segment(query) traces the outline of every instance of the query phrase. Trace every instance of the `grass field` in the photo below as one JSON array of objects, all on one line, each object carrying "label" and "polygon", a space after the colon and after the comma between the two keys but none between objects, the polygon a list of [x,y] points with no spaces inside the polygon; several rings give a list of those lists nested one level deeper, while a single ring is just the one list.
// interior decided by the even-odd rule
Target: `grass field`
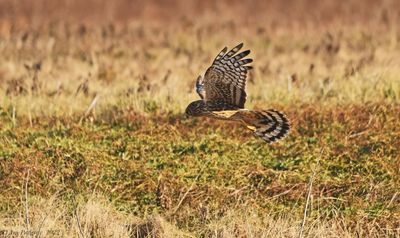
[{"label": "grass field", "polygon": [[[400,34],[399,27],[400,5],[394,0],[378,4],[374,1],[350,1],[346,4],[334,1],[252,1],[241,5],[238,1],[139,2],[135,1],[59,1],[59,6],[48,0],[33,1],[0,1],[0,116],[0,237],[294,237],[400,237]],[[208,119],[187,118],[182,114],[188,103],[198,98],[193,87],[197,76],[204,73],[216,55],[225,46],[232,47],[243,41],[246,49],[251,49],[254,69],[248,77],[246,107],[261,109],[276,108],[286,113],[292,124],[290,135],[281,142],[269,145],[256,138],[241,125]]]}]

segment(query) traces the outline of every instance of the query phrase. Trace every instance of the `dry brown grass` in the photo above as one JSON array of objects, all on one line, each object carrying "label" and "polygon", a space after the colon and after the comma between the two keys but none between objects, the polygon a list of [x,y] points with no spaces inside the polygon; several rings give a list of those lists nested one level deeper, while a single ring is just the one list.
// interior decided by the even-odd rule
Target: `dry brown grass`
[{"label": "dry brown grass", "polygon": [[[159,215],[152,215],[145,220],[117,210],[102,196],[96,195],[85,201],[81,201],[74,208],[77,212],[69,213],[71,204],[64,204],[58,200],[56,195],[47,200],[32,197],[29,202],[29,230],[25,220],[25,211],[22,207],[18,216],[12,217],[0,216],[0,229],[2,237],[27,237],[31,235],[35,237],[163,237],[167,238],[180,237],[197,237],[196,235],[187,231],[182,231]],[[221,218],[210,223],[201,230],[203,237],[220,237],[224,238],[235,237],[299,237],[300,220],[289,216],[279,216],[272,214],[259,214],[245,210],[231,210]],[[363,220],[355,222],[351,228],[346,220],[339,217],[333,220],[315,219],[308,219],[308,224],[304,233],[306,237],[380,237],[385,234],[389,236],[399,236],[398,232],[377,227]]]},{"label": "dry brown grass", "polygon": [[[341,104],[389,101],[398,103],[399,97],[399,34],[396,21],[398,8],[393,0],[375,8],[363,2],[353,1],[350,5],[334,4],[308,4],[303,4],[288,4],[288,11],[309,16],[301,20],[292,14],[284,18],[276,13],[286,5],[275,3],[260,6],[255,14],[250,14],[250,10],[245,11],[244,17],[214,21],[216,15],[208,16],[207,11],[198,13],[199,19],[188,19],[168,24],[158,21],[142,22],[140,16],[133,22],[110,22],[102,24],[86,23],[66,23],[36,13],[28,19],[34,22],[41,22],[40,26],[22,25],[15,21],[8,21],[8,14],[3,14],[0,73],[3,107],[14,107],[18,115],[40,116],[45,115],[71,115],[78,112],[83,113],[96,95],[100,97],[98,107],[105,108],[116,105],[141,112],[156,110],[182,112],[188,101],[197,98],[192,86],[198,74],[205,71],[216,52],[226,45],[231,46],[243,41],[252,52],[255,69],[251,75],[248,87],[249,95],[248,106],[263,107],[269,103],[289,104],[322,102],[326,104]],[[315,13],[312,8],[328,10],[336,9],[337,20],[320,18],[316,21],[311,21]],[[16,20],[26,11],[17,9],[23,4],[15,3]],[[45,9],[52,6],[44,1],[35,7]],[[281,19],[302,25],[292,26],[284,24]],[[354,24],[344,23],[346,18],[354,18]],[[233,4],[230,9],[239,10],[239,5]],[[84,83],[84,93],[77,93]],[[360,10],[349,13],[348,7]],[[41,65],[40,70],[33,69],[37,64]],[[251,3],[244,8],[253,9]],[[220,5],[217,12],[224,12]],[[253,20],[259,16],[263,21]],[[158,5],[148,4],[154,9]],[[222,16],[230,16],[230,11]],[[265,10],[270,14],[261,14]],[[95,6],[102,6],[103,1]]]}]

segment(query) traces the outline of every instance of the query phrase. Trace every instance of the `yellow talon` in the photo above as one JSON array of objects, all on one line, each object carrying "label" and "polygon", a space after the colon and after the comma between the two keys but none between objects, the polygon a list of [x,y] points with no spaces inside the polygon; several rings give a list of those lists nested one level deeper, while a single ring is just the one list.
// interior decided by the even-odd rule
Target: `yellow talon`
[{"label": "yellow talon", "polygon": [[257,130],[256,129],[256,127],[249,125],[247,125],[247,128],[253,131]]}]

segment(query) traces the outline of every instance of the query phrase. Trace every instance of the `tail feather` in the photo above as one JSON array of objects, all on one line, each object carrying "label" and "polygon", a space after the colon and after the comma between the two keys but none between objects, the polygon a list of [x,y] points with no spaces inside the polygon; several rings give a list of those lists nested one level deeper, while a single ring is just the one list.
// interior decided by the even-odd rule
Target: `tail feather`
[{"label": "tail feather", "polygon": [[248,111],[248,113],[254,114],[251,116],[251,120],[243,120],[247,125],[247,127],[253,131],[255,135],[261,138],[268,143],[271,143],[280,139],[281,139],[287,135],[290,129],[290,125],[288,120],[286,116],[282,113],[276,110],[270,109],[269,110],[255,111]]},{"label": "tail feather", "polygon": [[287,135],[290,129],[289,121],[283,113],[273,109],[265,110],[257,110],[239,109],[234,110],[212,111],[213,116],[219,119],[228,120],[240,121],[244,123],[247,127],[249,129],[253,131],[254,135],[261,138],[268,143],[271,143],[280,139],[281,139]]}]

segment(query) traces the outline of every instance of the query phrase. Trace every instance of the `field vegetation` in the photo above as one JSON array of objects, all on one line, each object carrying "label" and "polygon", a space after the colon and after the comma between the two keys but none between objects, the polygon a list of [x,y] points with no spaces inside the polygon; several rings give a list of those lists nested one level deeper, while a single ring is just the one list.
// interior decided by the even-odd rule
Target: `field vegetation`
[{"label": "field vegetation", "polygon": [[[0,237],[163,237],[400,237],[400,36],[400,4],[394,0],[382,1],[251,1],[244,3],[237,1],[89,1],[68,0],[6,1],[0,3]],[[216,55],[225,46],[232,47],[241,42],[250,50],[254,68],[248,78],[246,107],[262,109],[275,108],[285,112],[291,120],[291,134],[281,142],[270,145],[255,137],[241,125],[208,119],[187,118],[182,114],[188,103],[198,98],[194,88],[196,77],[204,73]]]}]

